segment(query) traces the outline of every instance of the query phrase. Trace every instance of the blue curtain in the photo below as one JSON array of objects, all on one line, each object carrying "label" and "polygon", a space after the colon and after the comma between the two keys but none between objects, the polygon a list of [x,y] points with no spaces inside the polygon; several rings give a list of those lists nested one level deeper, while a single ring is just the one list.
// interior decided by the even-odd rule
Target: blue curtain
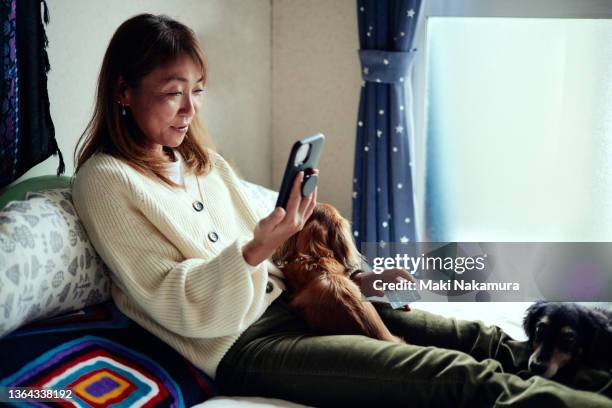
[{"label": "blue curtain", "polygon": [[380,254],[384,254],[386,244],[390,242],[405,243],[415,241],[414,205],[412,180],[410,142],[413,132],[410,78],[411,65],[416,51],[413,47],[414,36],[422,0],[357,0],[357,9],[360,43],[360,57],[363,81],[359,107],[353,186],[353,234],[359,248],[363,242],[378,243]]}]

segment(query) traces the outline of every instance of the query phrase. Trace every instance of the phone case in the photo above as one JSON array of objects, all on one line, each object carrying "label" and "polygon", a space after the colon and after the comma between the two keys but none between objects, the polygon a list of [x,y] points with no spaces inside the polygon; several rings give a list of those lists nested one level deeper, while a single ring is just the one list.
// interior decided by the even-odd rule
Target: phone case
[{"label": "phone case", "polygon": [[[300,171],[304,171],[304,179],[302,183],[302,194],[307,195],[315,189],[317,182],[317,176],[313,174],[313,169],[317,168],[325,138],[324,134],[318,134],[304,138],[295,142],[291,150],[280,188],[278,198],[276,203],[276,207],[281,207],[286,209],[287,204],[295,177]],[[296,156],[301,146],[311,143],[312,147],[305,161],[299,165],[294,165]]]}]

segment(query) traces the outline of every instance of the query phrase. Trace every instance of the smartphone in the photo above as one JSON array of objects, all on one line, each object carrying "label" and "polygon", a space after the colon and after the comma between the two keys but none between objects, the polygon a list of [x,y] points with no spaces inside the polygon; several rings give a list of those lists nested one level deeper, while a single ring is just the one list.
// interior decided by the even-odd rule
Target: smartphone
[{"label": "smartphone", "polygon": [[304,179],[302,183],[301,190],[302,196],[307,196],[314,190],[318,182],[318,177],[314,174],[314,170],[318,165],[325,138],[324,134],[318,133],[318,134],[304,138],[295,142],[291,150],[280,188],[276,206],[286,209],[293,183],[296,177],[300,171],[304,171]]}]

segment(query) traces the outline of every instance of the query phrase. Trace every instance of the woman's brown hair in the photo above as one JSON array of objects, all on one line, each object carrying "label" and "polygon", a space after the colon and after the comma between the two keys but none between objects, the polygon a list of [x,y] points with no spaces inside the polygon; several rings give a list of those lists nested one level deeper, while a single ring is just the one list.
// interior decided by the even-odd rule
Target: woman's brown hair
[{"label": "woman's brown hair", "polygon": [[[139,128],[127,109],[126,115],[121,115],[121,106],[117,101],[119,77],[131,87],[138,88],[143,77],[158,67],[184,54],[188,55],[201,67],[204,85],[207,78],[207,65],[205,56],[199,45],[194,32],[186,26],[164,15],[140,14],[125,21],[115,32],[105,53],[98,81],[94,113],[78,142],[75,151],[76,173],[93,154],[103,152],[123,160],[143,174],[157,178],[172,186],[178,186],[164,174],[164,162],[159,158],[151,156],[143,147],[145,136]],[[206,132],[196,114],[190,125],[184,140],[176,149],[182,156],[186,165],[198,175],[205,174],[210,170],[210,158],[205,146]]]}]

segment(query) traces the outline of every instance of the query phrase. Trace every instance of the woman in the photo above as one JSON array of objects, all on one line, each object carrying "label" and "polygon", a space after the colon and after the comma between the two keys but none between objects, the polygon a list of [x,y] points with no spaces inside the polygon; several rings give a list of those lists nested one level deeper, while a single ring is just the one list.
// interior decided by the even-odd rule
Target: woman
[{"label": "woman", "polygon": [[[318,406],[348,404],[356,406],[385,403],[420,406],[534,406],[541,403],[568,406],[610,406],[610,400],[600,395],[572,389],[536,376],[526,381],[506,371],[516,372],[525,366],[528,349],[496,328],[474,322],[460,322],[417,311],[409,313],[378,307],[390,331],[407,338],[411,345],[392,344],[359,336],[314,336],[288,307],[281,273],[268,260],[276,249],[305,223],[316,204],[316,191],[304,199],[299,195],[299,176],[295,181],[287,211],[277,208],[271,214],[244,195],[240,180],[220,155],[202,146],[202,132],[197,118],[207,77],[206,62],[192,31],[169,17],[142,14],[125,21],[116,31],[106,52],[99,79],[95,111],[76,152],[77,171],[73,192],[75,205],[91,239],[112,274],[112,298],[124,313],[158,336],[215,379],[225,394],[272,396]],[[603,374],[597,383],[600,388],[611,379]],[[610,394],[610,385],[599,391]]]}]

